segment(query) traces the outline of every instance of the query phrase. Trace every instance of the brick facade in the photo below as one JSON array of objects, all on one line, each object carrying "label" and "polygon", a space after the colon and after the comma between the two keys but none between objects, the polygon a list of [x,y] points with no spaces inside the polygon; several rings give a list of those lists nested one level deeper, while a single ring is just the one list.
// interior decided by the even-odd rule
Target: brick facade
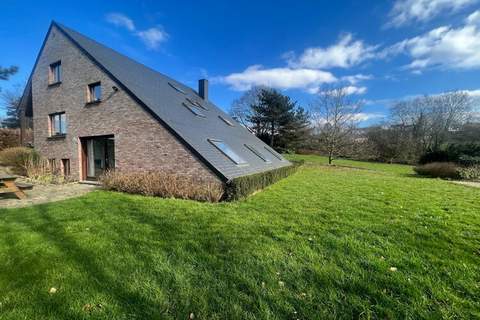
[{"label": "brick facade", "polygon": [[[114,135],[116,171],[160,171],[203,178],[210,183],[221,183],[220,179],[202,162],[175,137],[125,92],[107,75],[87,57],[58,30],[53,27],[32,77],[34,146],[45,158],[54,159],[59,163],[61,159],[70,159],[71,173],[74,179],[81,179],[81,166],[80,137]],[[58,112],[65,112],[67,121],[67,135],[61,139],[49,139],[49,115]],[[101,81],[102,93],[102,101],[97,104],[86,105],[88,84]],[[49,86],[49,65],[60,60],[62,68],[61,84]],[[113,86],[119,87],[118,91],[113,90]]]}]

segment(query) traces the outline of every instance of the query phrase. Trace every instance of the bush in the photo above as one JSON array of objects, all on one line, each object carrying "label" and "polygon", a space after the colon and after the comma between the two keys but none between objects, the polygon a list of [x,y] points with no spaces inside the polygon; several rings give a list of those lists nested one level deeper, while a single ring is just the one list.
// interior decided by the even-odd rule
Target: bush
[{"label": "bush", "polygon": [[[424,154],[423,154],[419,160],[419,164],[425,164],[435,162],[451,162],[458,163],[464,165],[480,164],[480,144],[472,143],[465,144],[450,144],[445,148],[441,150],[433,151],[428,151]],[[476,161],[476,163],[472,163],[471,160]]]},{"label": "bush", "polygon": [[237,200],[244,198],[256,191],[264,188],[294,173],[303,163],[303,161],[297,161],[292,163],[294,165],[279,168],[264,172],[241,177],[235,178],[227,182],[225,190],[224,199],[228,201]]},{"label": "bush", "polygon": [[11,167],[12,172],[16,174],[22,175],[26,175],[26,171],[25,166],[26,162],[30,159],[36,159],[40,157],[35,150],[30,148],[22,147],[14,147],[12,148],[8,148],[0,151],[0,164],[6,166]]},{"label": "bush", "polygon": [[435,162],[415,167],[414,170],[417,174],[424,176],[428,176],[437,178],[443,178],[456,179],[460,178],[457,165],[453,163],[449,162]]},{"label": "bush", "polygon": [[25,167],[25,173],[28,178],[38,184],[59,184],[66,183],[72,181],[71,177],[65,176],[60,172],[59,168],[54,167],[54,169],[47,159],[37,156],[29,156],[25,162],[24,169]]},{"label": "bush", "polygon": [[475,166],[462,167],[458,168],[458,173],[460,178],[466,180],[480,180],[480,165],[473,165]]},{"label": "bush", "polygon": [[0,151],[9,148],[20,146],[20,130],[18,129],[14,129],[0,128]]},{"label": "bush", "polygon": [[200,179],[159,172],[128,172],[110,171],[101,176],[100,181],[105,189],[135,194],[140,194],[150,196],[158,196],[166,198],[174,197],[175,198],[216,202],[221,199],[224,192],[222,183],[213,183]]}]

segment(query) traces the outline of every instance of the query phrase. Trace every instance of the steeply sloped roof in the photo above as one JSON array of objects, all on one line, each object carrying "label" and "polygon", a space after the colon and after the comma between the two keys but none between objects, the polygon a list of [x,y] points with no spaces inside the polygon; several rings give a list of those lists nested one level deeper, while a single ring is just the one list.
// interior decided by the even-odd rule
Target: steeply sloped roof
[{"label": "steeply sloped roof", "polygon": [[[291,164],[278,153],[274,155],[269,152],[269,147],[242,126],[235,122],[232,118],[211,102],[203,100],[195,90],[139,63],[63,25],[53,22],[53,24],[86,54],[91,59],[106,72],[127,92],[184,143],[191,150],[223,179],[227,180],[237,177],[265,171]],[[210,143],[208,139],[217,139],[223,141],[240,157],[245,160],[246,164],[236,164]],[[200,109],[205,117],[199,117],[182,104],[190,105],[187,99],[199,103],[207,110]],[[244,144],[251,146],[270,160],[265,162]],[[230,126],[220,119],[219,115],[235,125]]]}]

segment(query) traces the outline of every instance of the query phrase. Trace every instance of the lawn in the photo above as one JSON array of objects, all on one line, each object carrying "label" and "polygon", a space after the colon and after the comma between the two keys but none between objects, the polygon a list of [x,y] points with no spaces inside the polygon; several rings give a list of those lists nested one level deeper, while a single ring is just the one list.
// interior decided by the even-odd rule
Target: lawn
[{"label": "lawn", "polygon": [[410,167],[351,162],[341,164],[364,169],[323,166],[324,158],[308,156],[306,165],[296,173],[244,201],[214,204],[152,198],[100,191],[75,199],[22,209],[0,209],[0,319],[188,319],[191,313],[195,319],[315,319],[338,318],[480,318],[480,190],[453,184],[446,181],[413,177]]}]

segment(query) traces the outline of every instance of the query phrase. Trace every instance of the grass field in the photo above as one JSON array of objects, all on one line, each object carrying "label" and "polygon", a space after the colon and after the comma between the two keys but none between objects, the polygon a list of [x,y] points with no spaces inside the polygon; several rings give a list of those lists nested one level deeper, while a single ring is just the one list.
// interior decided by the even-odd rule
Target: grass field
[{"label": "grass field", "polygon": [[413,177],[409,166],[339,161],[338,164],[359,167],[367,170],[324,166],[325,159],[313,156],[301,156],[308,162],[300,171],[244,201],[214,204],[151,198],[99,191],[75,199],[23,209],[0,209],[0,319],[188,319],[192,312],[196,319],[231,319],[430,318],[480,318],[480,190],[452,184],[446,181]]}]

